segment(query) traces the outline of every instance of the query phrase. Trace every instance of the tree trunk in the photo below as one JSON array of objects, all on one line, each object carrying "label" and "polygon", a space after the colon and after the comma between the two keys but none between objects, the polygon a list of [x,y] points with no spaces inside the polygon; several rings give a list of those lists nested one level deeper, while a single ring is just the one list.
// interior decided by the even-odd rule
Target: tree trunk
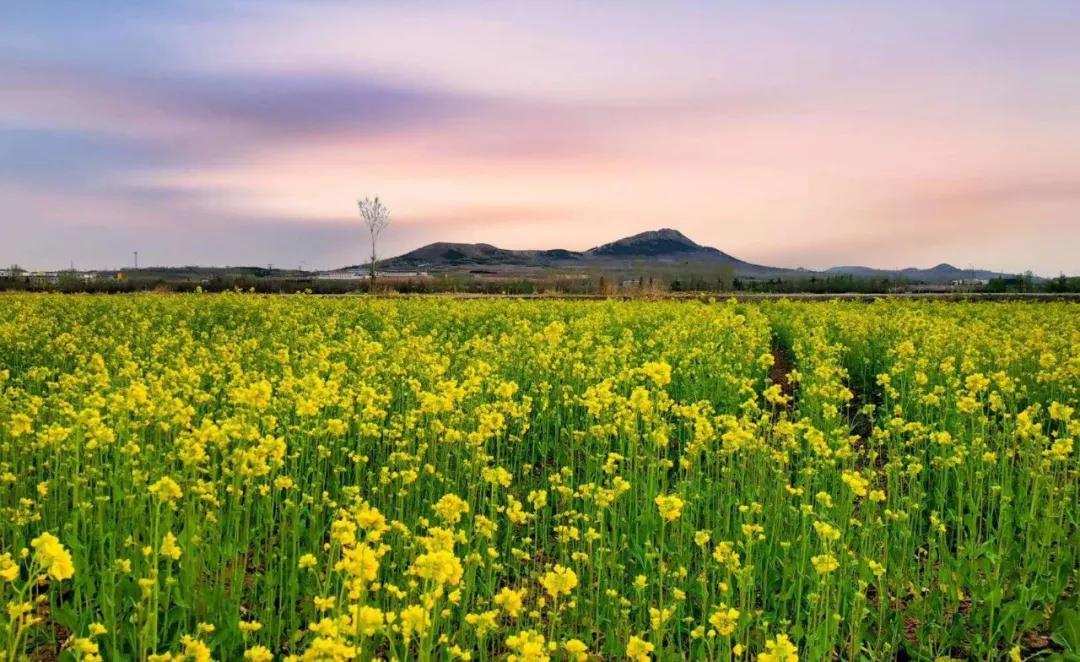
[{"label": "tree trunk", "polygon": [[376,271],[375,265],[376,263],[376,240],[374,234],[374,230],[371,233],[371,254],[369,280],[369,293],[374,293],[375,289]]}]

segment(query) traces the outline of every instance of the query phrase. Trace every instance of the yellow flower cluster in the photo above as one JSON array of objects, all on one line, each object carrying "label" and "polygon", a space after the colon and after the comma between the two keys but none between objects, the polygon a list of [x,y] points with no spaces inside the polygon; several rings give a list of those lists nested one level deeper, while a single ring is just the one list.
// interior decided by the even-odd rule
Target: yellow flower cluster
[{"label": "yellow flower cluster", "polygon": [[49,533],[44,533],[32,540],[31,545],[34,551],[33,561],[49,575],[52,579],[59,580],[71,579],[76,573],[70,552],[60,543],[59,539]]},{"label": "yellow flower cluster", "polygon": [[[794,662],[800,659],[931,659],[946,650],[992,660],[1018,648],[1010,633],[1057,627],[1074,583],[1080,478],[1080,314],[1072,304],[912,302],[524,301],[502,299],[268,297],[240,294],[107,297],[0,296],[0,533],[0,645],[10,658],[192,660],[597,660],[737,659]],[[987,633],[956,625],[992,622]]]}]

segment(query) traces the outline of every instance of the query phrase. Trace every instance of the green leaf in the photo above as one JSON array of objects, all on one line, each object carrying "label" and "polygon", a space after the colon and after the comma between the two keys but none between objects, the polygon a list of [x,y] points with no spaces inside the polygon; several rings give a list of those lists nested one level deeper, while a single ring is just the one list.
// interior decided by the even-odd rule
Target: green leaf
[{"label": "green leaf", "polygon": [[1051,636],[1054,641],[1074,654],[1080,654],[1080,611],[1070,608],[1062,608],[1057,611],[1054,620],[1054,628]]},{"label": "green leaf", "polygon": [[57,609],[51,610],[51,616],[53,620],[74,633],[79,634],[79,617],[72,608],[66,605]]}]

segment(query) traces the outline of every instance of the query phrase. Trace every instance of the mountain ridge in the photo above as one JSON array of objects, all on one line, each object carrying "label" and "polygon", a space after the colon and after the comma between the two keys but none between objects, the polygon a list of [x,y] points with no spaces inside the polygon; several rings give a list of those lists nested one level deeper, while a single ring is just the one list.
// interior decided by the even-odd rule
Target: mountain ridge
[{"label": "mountain ridge", "polygon": [[909,280],[924,280],[936,282],[958,280],[987,280],[1004,275],[998,272],[980,269],[961,269],[948,263],[941,263],[929,268],[910,267],[893,270],[862,266],[838,266],[827,269],[825,273],[832,274],[841,274],[867,278],[896,277],[905,278]]},{"label": "mountain ridge", "polygon": [[[437,272],[472,271],[501,271],[549,269],[618,271],[676,267],[730,269],[732,276],[757,279],[824,277],[842,275],[865,278],[901,279],[916,281],[941,282],[974,278],[987,279],[1000,275],[986,270],[960,269],[946,262],[924,269],[914,267],[894,270],[852,265],[834,267],[820,271],[754,264],[735,257],[716,248],[698,244],[677,229],[662,228],[635,234],[582,251],[565,249],[517,250],[500,248],[488,243],[434,242],[405,253],[378,262],[379,269],[390,271],[422,271]],[[343,269],[360,269],[364,265],[354,265]]]}]

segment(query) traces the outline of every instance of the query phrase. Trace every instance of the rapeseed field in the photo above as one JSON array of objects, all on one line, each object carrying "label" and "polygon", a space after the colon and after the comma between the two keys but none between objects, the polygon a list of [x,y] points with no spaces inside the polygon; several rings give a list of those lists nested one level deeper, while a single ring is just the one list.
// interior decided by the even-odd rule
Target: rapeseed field
[{"label": "rapeseed field", "polygon": [[510,660],[1029,660],[1079,659],[1080,307],[1064,303],[556,301],[267,297],[235,293],[219,295],[0,296],[0,645],[7,660]]}]

